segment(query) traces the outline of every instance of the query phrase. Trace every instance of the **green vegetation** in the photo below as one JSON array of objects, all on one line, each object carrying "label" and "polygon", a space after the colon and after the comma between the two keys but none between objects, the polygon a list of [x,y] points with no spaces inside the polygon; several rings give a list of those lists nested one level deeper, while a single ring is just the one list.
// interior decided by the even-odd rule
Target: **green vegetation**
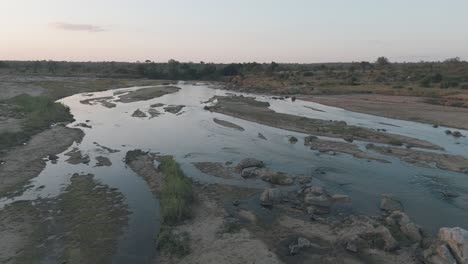
[{"label": "green vegetation", "polygon": [[193,200],[192,185],[191,180],[186,177],[178,164],[172,156],[163,156],[160,161],[160,168],[164,176],[164,182],[160,198],[162,221],[164,225],[175,225],[188,218],[191,216],[191,204]]},{"label": "green vegetation", "polygon": [[1,101],[3,110],[18,118],[22,118],[22,130],[18,132],[4,131],[0,132],[0,148],[10,147],[26,141],[30,136],[47,128],[54,123],[63,122],[71,122],[74,120],[72,115],[70,113],[69,108],[62,104],[53,101],[49,98],[40,96],[32,96],[24,94],[12,98]]},{"label": "green vegetation", "polygon": [[175,233],[170,227],[164,227],[160,232],[158,238],[158,249],[164,253],[169,255],[173,255],[181,257],[187,255],[190,251],[190,247],[189,243],[190,241],[190,237],[188,233],[184,232],[180,233]]},{"label": "green vegetation", "polygon": [[164,175],[164,182],[160,196],[160,202],[162,225],[158,238],[158,248],[163,252],[167,254],[181,256],[186,255],[190,251],[189,246],[189,235],[186,233],[177,233],[172,227],[191,217],[191,207],[193,200],[193,193],[191,180],[185,176],[179,165],[172,156],[163,156],[160,160],[160,169]]},{"label": "green vegetation", "polygon": [[59,197],[58,207],[62,212],[58,219],[64,223],[65,237],[64,251],[60,263],[110,263],[113,255],[117,249],[117,243],[119,236],[123,233],[123,228],[127,223],[129,213],[123,201],[124,197],[120,192],[113,190],[107,186],[96,183],[91,175],[74,175],[71,180],[71,184],[67,187],[66,192]]}]

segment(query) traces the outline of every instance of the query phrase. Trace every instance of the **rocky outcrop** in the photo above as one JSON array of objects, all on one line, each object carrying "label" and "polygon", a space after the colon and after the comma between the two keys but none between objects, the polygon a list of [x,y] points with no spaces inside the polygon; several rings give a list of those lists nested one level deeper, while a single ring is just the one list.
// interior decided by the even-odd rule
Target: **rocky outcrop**
[{"label": "rocky outcrop", "polygon": [[308,214],[317,214],[319,215],[328,214],[332,205],[336,203],[349,202],[351,200],[349,196],[340,194],[330,195],[324,188],[317,186],[311,186],[303,190],[304,198],[304,205]]},{"label": "rocky outcrop", "polygon": [[254,167],[257,168],[261,168],[265,166],[265,164],[261,161],[254,158],[247,158],[242,160],[241,160],[236,167],[236,170],[240,172],[242,172],[243,169],[248,168]]},{"label": "rocky outcrop", "polygon": [[450,250],[453,254],[453,257],[461,264],[468,264],[468,231],[458,227],[453,228],[441,228],[439,231],[439,239],[443,242],[447,244]]},{"label": "rocky outcrop", "polygon": [[385,219],[386,223],[391,226],[396,228],[393,229],[400,231],[398,232],[400,232],[407,238],[412,242],[421,242],[423,237],[420,227],[413,223],[408,216],[404,213],[399,211],[395,211],[389,216]]},{"label": "rocky outcrop", "polygon": [[310,247],[312,244],[309,240],[303,237],[299,237],[296,242],[289,245],[290,252],[290,255],[295,255],[299,253],[302,249]]},{"label": "rocky outcrop", "polygon": [[380,206],[381,209],[388,212],[399,211],[403,211],[403,207],[402,203],[392,196],[393,195],[387,194],[383,194],[381,199]]},{"label": "rocky outcrop", "polygon": [[138,109],[134,111],[132,115],[132,117],[136,117],[141,118],[147,117],[147,116],[144,112],[139,109]]},{"label": "rocky outcrop", "polygon": [[266,206],[271,206],[275,204],[276,203],[280,202],[283,196],[283,195],[280,189],[274,188],[266,188],[262,193],[260,197],[260,199],[261,205]]}]

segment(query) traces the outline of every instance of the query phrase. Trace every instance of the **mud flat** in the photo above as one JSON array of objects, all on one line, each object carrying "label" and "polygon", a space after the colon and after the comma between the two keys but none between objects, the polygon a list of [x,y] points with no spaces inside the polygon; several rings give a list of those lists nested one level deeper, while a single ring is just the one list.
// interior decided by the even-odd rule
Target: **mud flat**
[{"label": "mud flat", "polygon": [[142,88],[137,90],[131,91],[125,94],[119,96],[119,98],[116,102],[128,103],[140,101],[144,101],[159,97],[168,94],[176,92],[180,90],[181,89],[175,86],[155,86],[157,87]]},{"label": "mud flat", "polygon": [[217,100],[216,105],[208,108],[211,111],[217,112],[250,121],[274,127],[303,133],[329,137],[346,138],[377,143],[382,143],[396,145],[400,145],[404,144],[416,147],[431,149],[441,149],[441,147],[426,141],[399,135],[380,132],[365,128],[348,125],[344,122],[340,121],[328,121],[297,116],[288,114],[278,113],[268,108],[270,103],[257,101],[253,97],[235,96],[214,96],[211,101]]},{"label": "mud flat", "polygon": [[4,162],[0,167],[0,193],[4,194],[12,191],[20,186],[24,185],[27,181],[36,176],[43,170],[46,165],[46,158],[55,159],[55,155],[63,152],[75,142],[80,142],[84,134],[80,129],[74,129],[62,126],[56,126],[52,128],[39,133],[33,136],[26,144],[15,147],[5,153],[1,154],[0,159]]},{"label": "mud flat", "polygon": [[322,104],[346,109],[351,111],[398,119],[434,124],[463,129],[468,129],[468,122],[466,122],[468,115],[468,109],[464,108],[436,105],[425,103],[426,98],[405,96],[396,96],[369,94],[357,94],[353,95],[336,95],[300,96],[298,99],[315,102]]},{"label": "mud flat", "polygon": [[433,167],[429,164],[435,164],[439,169],[448,170],[456,172],[468,173],[468,159],[462,156],[458,155],[452,155],[421,151],[410,149],[391,147],[376,146],[372,144],[369,144],[365,147],[368,149],[386,155],[397,157],[409,163],[422,167]]},{"label": "mud flat", "polygon": [[0,211],[0,233],[2,237],[2,242],[8,244],[0,248],[1,263],[111,263],[112,257],[117,252],[117,242],[127,223],[129,213],[122,194],[106,186],[95,182],[92,175],[81,175],[75,174],[71,179],[71,183],[63,194],[55,198],[42,200],[18,202],[9,205],[4,209]]},{"label": "mud flat", "polygon": [[134,150],[132,151],[128,151],[126,154],[125,162],[131,169],[145,180],[149,186],[153,194],[157,196],[160,194],[162,188],[164,176],[154,165],[158,158],[156,154],[149,153],[138,150]]}]

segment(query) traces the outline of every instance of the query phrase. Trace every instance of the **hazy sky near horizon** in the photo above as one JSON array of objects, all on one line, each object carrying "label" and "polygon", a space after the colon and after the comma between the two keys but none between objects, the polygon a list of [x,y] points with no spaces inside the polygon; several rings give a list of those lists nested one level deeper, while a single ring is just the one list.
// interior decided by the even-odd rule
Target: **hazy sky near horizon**
[{"label": "hazy sky near horizon", "polygon": [[0,60],[39,60],[108,61],[141,61],[145,60],[166,61],[171,58],[182,61],[231,62],[255,61],[260,62],[324,62],[374,60],[379,56],[386,56],[393,61],[441,60],[457,56],[468,61],[468,0],[304,0],[240,0],[232,1],[210,0],[14,0],[0,0]]}]

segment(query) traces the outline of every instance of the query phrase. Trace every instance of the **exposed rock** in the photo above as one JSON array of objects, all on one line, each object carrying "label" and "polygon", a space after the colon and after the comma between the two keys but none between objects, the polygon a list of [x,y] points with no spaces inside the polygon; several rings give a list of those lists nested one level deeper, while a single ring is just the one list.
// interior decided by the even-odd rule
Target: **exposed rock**
[{"label": "exposed rock", "polygon": [[410,220],[410,219],[405,213],[398,211],[396,211],[386,218],[386,222],[390,225],[397,227],[399,231],[409,239],[412,241],[417,242],[421,242],[422,238],[422,233],[420,228]]},{"label": "exposed rock", "polygon": [[289,138],[289,142],[293,144],[295,144],[298,140],[296,137],[292,136],[290,137]]},{"label": "exposed rock", "polygon": [[147,116],[144,112],[139,109],[137,109],[137,111],[136,109],[132,115],[132,117],[136,117],[141,118],[147,117]]},{"label": "exposed rock", "polygon": [[280,202],[282,198],[282,194],[280,189],[274,188],[266,188],[263,192],[260,197],[260,201],[263,206],[271,206],[275,203]]},{"label": "exposed rock", "polygon": [[258,137],[261,139],[266,140],[268,139],[261,133],[258,133]]},{"label": "exposed rock", "polygon": [[347,250],[353,253],[357,253],[358,252],[358,248],[355,242],[351,241],[349,242],[347,242],[346,245],[346,250]]},{"label": "exposed rock", "polygon": [[157,103],[150,105],[151,108],[155,108],[164,106],[164,104],[162,103]]},{"label": "exposed rock", "polygon": [[452,133],[452,131],[451,130],[447,130],[444,132],[448,135],[451,135]]},{"label": "exposed rock", "polygon": [[225,127],[232,128],[239,131],[244,131],[244,128],[238,125],[228,121],[215,118],[214,117],[213,121],[218,124]]},{"label": "exposed rock", "polygon": [[150,118],[153,118],[158,116],[162,114],[157,110],[155,109],[149,109],[148,112],[150,114]]},{"label": "exposed rock", "polygon": [[74,126],[76,127],[91,128],[92,128],[92,126],[85,123],[79,123]]},{"label": "exposed rock", "polygon": [[253,178],[258,176],[257,167],[247,167],[249,168],[242,169],[241,176],[244,178]]},{"label": "exposed rock", "polygon": [[176,114],[182,110],[185,106],[186,105],[171,105],[166,107],[163,109],[167,112],[174,114]]},{"label": "exposed rock", "polygon": [[454,131],[452,134],[452,136],[457,137],[461,137],[464,135],[460,134],[462,133],[458,131]]},{"label": "exposed rock", "polygon": [[311,246],[312,244],[308,239],[301,237],[299,237],[297,241],[297,243],[293,243],[289,245],[290,253],[291,255],[295,255],[299,253],[301,249],[306,248]]},{"label": "exposed rock", "polygon": [[59,159],[59,157],[58,156],[53,154],[49,154],[48,157],[49,160],[54,161]]},{"label": "exposed rock", "polygon": [[433,245],[429,248],[423,252],[424,263],[429,264],[458,264],[456,259],[455,259],[447,245],[443,244],[439,244],[441,243],[439,241],[438,244]]},{"label": "exposed rock", "polygon": [[309,205],[324,207],[330,207],[332,204],[331,198],[326,195],[320,195],[318,196],[312,193],[308,193],[304,198],[304,204],[305,202],[308,206]]},{"label": "exposed rock", "polygon": [[439,239],[444,242],[447,243],[450,249],[454,256],[460,264],[468,264],[468,231],[463,229],[459,227],[451,228],[444,228],[439,229]]},{"label": "exposed rock", "polygon": [[304,194],[308,194],[311,193],[315,195],[321,195],[326,194],[326,192],[322,187],[316,186],[310,186],[312,187],[305,188],[303,191]]},{"label": "exposed rock", "polygon": [[396,199],[391,195],[387,194],[383,194],[381,200],[380,207],[381,209],[389,212],[398,211],[403,211],[403,207],[401,203],[401,202]]},{"label": "exposed rock", "polygon": [[333,194],[335,195],[331,195],[331,199],[333,203],[344,203],[351,202],[351,198],[347,195],[341,194]]},{"label": "exposed rock", "polygon": [[236,167],[237,171],[241,172],[243,169],[251,167],[255,167],[259,168],[264,167],[264,165],[263,161],[258,160],[254,158],[247,158],[242,160],[241,160],[237,166]]},{"label": "exposed rock", "polygon": [[97,162],[96,165],[97,167],[106,166],[111,166],[112,164],[112,163],[109,158],[103,156],[99,156],[97,157],[96,158]]},{"label": "exposed rock", "polygon": [[317,140],[318,140],[318,137],[310,135],[310,136],[305,137],[304,140],[304,144],[307,145],[311,143],[312,141]]}]

